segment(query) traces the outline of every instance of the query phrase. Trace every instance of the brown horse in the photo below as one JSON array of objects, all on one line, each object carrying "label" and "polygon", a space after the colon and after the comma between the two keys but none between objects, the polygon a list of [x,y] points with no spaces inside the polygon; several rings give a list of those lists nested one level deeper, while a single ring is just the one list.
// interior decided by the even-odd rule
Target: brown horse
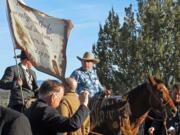
[{"label": "brown horse", "polygon": [[177,111],[177,109],[174,104],[169,94],[168,90],[161,80],[159,80],[154,77],[149,77],[149,83],[147,82],[140,85],[135,88],[122,97],[124,97],[125,98],[115,97],[113,96],[105,98],[104,94],[95,95],[91,100],[90,104],[92,125],[94,125],[94,128],[92,133],[107,135],[121,135],[119,134],[128,135],[136,135],[138,134],[140,125],[143,123],[148,114],[148,113],[151,109],[155,109],[161,112],[162,112],[164,108],[170,108],[167,110],[172,110],[172,112],[171,113],[175,115]]}]

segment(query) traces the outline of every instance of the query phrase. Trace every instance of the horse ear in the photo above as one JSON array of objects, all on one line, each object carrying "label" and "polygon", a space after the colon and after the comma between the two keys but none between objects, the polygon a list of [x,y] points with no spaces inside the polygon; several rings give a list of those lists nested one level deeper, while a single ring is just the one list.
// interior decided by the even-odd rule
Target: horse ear
[{"label": "horse ear", "polygon": [[154,76],[148,76],[148,79],[150,83],[154,86],[157,84],[156,80]]}]

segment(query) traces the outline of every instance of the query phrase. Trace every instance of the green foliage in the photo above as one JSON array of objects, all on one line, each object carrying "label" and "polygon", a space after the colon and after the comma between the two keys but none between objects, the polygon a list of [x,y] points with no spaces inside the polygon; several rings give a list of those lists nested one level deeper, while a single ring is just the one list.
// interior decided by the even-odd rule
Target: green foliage
[{"label": "green foliage", "polygon": [[97,65],[97,71],[100,79],[103,84],[106,84],[107,81],[108,83],[106,86],[106,87],[111,88],[114,84],[114,74],[113,76],[114,64],[111,62],[116,62],[112,59],[114,59],[113,53],[114,49],[117,45],[119,41],[120,28],[119,19],[118,15],[116,14],[115,13],[113,9],[112,9],[109,14],[108,18],[105,23],[104,27],[100,26],[99,37],[99,38],[96,45],[93,46],[93,50],[94,54],[102,61]]},{"label": "green foliage", "polygon": [[138,0],[139,5],[141,5],[141,12],[138,13],[138,20],[140,24],[141,28],[139,35],[139,39],[141,42],[142,46],[142,50],[145,50],[145,52],[148,52],[148,55],[145,54],[143,57],[143,62],[147,63],[144,67],[144,72],[148,72],[152,71],[152,74],[160,77],[160,79],[164,80],[166,84],[170,85],[174,83],[180,76],[179,70],[180,58],[178,52],[180,51],[179,44],[179,43],[176,39],[176,34],[179,30],[176,31],[175,20],[178,19],[174,16],[178,13],[179,14],[176,10],[179,5],[178,3],[173,2],[173,0],[150,0],[142,2],[143,1]]},{"label": "green foliage", "polygon": [[93,52],[101,61],[97,66],[97,71],[100,79],[103,84],[107,87],[112,89],[115,94],[124,93],[129,90],[136,86],[147,78],[147,75],[154,75],[158,77],[164,81],[168,86],[172,85],[176,81],[180,81],[180,14],[180,1],[166,0],[137,0],[138,4],[138,8],[137,19],[134,18],[134,13],[131,5],[125,9],[125,13],[124,22],[122,26],[120,26],[119,20],[118,16],[113,9],[110,11],[104,26],[100,25],[99,36],[97,43],[93,45]]}]

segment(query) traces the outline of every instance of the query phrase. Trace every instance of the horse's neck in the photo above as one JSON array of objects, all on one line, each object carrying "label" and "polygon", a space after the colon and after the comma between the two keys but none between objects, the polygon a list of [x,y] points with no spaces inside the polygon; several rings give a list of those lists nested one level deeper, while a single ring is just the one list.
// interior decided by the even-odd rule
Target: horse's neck
[{"label": "horse's neck", "polygon": [[134,121],[142,116],[148,111],[149,111],[150,107],[149,101],[150,95],[149,91],[145,89],[142,89],[140,93],[139,91],[137,95],[136,93],[136,96],[130,99],[129,100],[131,110],[132,116],[130,119],[133,121]]},{"label": "horse's neck", "polygon": [[139,131],[139,129],[143,122],[144,122],[148,115],[149,111],[147,111],[147,112],[142,115],[142,116],[137,119],[135,123],[133,123],[133,128],[131,123],[131,130],[133,134],[133,135],[137,135]]}]

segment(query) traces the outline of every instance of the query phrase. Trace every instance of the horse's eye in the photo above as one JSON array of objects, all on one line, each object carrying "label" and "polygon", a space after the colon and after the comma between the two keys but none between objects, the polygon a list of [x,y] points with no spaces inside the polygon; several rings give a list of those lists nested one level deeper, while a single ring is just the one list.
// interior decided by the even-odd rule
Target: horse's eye
[{"label": "horse's eye", "polygon": [[163,92],[161,90],[159,93],[160,98],[161,97],[163,97]]},{"label": "horse's eye", "polygon": [[174,109],[170,109],[171,112],[174,113],[175,113],[175,110]]}]

